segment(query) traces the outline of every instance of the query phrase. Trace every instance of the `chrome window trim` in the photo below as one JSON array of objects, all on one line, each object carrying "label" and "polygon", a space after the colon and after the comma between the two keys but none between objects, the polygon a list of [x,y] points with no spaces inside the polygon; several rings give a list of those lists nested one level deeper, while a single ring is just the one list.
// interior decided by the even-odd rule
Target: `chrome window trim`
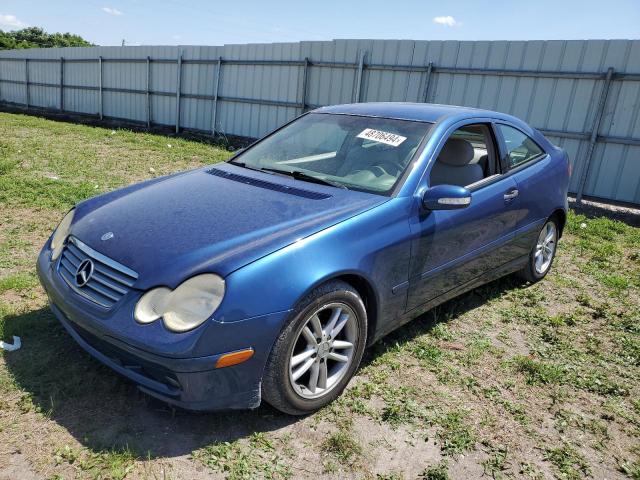
[{"label": "chrome window trim", "polygon": [[476,191],[484,186],[492,183],[500,178],[503,174],[497,173],[487,177],[486,177],[464,187],[471,191]]}]

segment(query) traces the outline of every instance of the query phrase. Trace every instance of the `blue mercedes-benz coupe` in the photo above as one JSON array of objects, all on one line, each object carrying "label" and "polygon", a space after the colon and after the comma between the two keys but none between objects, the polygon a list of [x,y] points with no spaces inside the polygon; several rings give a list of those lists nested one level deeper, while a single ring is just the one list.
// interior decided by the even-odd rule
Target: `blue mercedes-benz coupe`
[{"label": "blue mercedes-benz coupe", "polygon": [[84,201],[67,214],[43,248],[36,265],[52,309],[68,333],[91,355],[139,385],[144,392],[174,405],[194,410],[258,407],[262,399],[286,413],[305,414],[334,401],[355,373],[367,345],[432,307],[491,280],[516,271],[530,283],[542,279],[550,269],[566,218],[569,165],[567,154],[534,129],[514,117],[490,111],[439,105],[396,103],[371,103],[325,107],[306,113],[250,146],[227,162],[143,182]]}]

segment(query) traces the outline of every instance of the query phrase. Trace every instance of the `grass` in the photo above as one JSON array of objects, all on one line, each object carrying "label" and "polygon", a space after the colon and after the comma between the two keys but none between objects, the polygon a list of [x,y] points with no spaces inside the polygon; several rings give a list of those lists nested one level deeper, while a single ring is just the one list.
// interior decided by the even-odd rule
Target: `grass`
[{"label": "grass", "polygon": [[488,453],[489,458],[481,463],[483,464],[485,475],[489,475],[493,478],[502,478],[502,474],[508,467],[508,451],[506,447],[502,446],[497,446],[499,447],[491,448]]},{"label": "grass", "polygon": [[263,433],[254,433],[247,442],[236,441],[232,442],[223,442],[208,446],[194,453],[193,458],[209,468],[224,474],[231,480],[253,479],[259,476],[271,479],[285,479],[291,477],[292,473],[290,469],[276,452],[276,448],[273,442]]},{"label": "grass", "polygon": [[15,205],[63,210],[88,197],[153,176],[159,176],[179,170],[219,161],[228,157],[228,152],[187,140],[121,130],[113,130],[87,126],[70,125],[31,117],[14,115],[3,115],[0,119],[0,129],[11,134],[0,138],[0,201],[7,205]]},{"label": "grass", "polygon": [[54,463],[58,466],[65,464],[72,467],[76,472],[79,475],[97,479],[107,478],[115,480],[121,480],[125,478],[133,471],[136,457],[132,452],[127,449],[97,452],[92,452],[85,449],[75,449],[65,444],[65,446],[56,450],[53,459]]},{"label": "grass", "polygon": [[498,280],[424,314],[368,349],[355,379],[337,401],[316,414],[302,418],[287,417],[266,406],[251,412],[196,414],[175,411],[136,392],[135,388],[82,352],[51,315],[34,271],[34,261],[42,244],[66,211],[77,201],[131,183],[225,159],[230,154],[223,149],[178,138],[54,122],[27,116],[0,113],[0,338],[11,342],[13,334],[22,337],[22,350],[0,353],[0,471],[21,460],[20,470],[47,478],[188,478],[212,475],[231,479],[319,477],[406,478],[440,479],[482,476],[497,478],[582,478],[592,476],[640,478],[640,238],[640,229],[605,217],[590,218],[571,211],[552,272],[543,282],[529,286],[512,277]]},{"label": "grass", "polygon": [[346,430],[340,430],[329,435],[325,440],[323,444],[324,449],[335,457],[340,462],[344,464],[352,464],[356,459],[362,455],[363,451],[362,447],[358,441]]},{"label": "grass", "polygon": [[531,385],[542,385],[558,383],[564,381],[565,375],[565,371],[562,366],[547,363],[535,360],[529,357],[521,356],[516,356],[513,360],[514,366],[516,370],[524,374],[527,383]]},{"label": "grass", "polygon": [[446,462],[442,462],[436,465],[428,467],[423,471],[419,478],[423,480],[448,480],[451,478],[448,473],[448,465]]},{"label": "grass", "polygon": [[438,425],[440,429],[437,434],[437,438],[441,446],[441,450],[444,455],[450,455],[461,454],[472,449],[476,441],[474,432],[470,426],[466,424],[464,420],[468,413],[460,410],[455,410],[447,412],[443,415],[437,415],[433,422]]},{"label": "grass", "polygon": [[18,274],[10,275],[0,279],[0,294],[8,291],[21,292],[27,291],[34,288],[38,283],[37,277],[31,274],[20,273]]},{"label": "grass", "polygon": [[558,447],[545,449],[545,459],[551,462],[556,468],[563,478],[570,480],[578,480],[590,475],[590,467],[582,455],[571,445],[565,443]]}]

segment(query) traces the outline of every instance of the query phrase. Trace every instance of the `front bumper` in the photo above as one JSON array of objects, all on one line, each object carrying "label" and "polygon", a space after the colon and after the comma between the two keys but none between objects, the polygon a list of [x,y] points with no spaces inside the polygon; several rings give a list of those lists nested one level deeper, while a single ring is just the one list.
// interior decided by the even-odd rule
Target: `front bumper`
[{"label": "front bumper", "polygon": [[[200,352],[204,349],[199,339],[205,339],[210,355],[188,356],[182,349],[177,357],[168,350],[166,356],[160,353],[147,351],[133,345],[117,331],[117,324],[131,320],[130,305],[125,304],[114,310],[113,317],[122,317],[115,320],[100,314],[63,281],[49,260],[49,250],[45,247],[38,258],[37,269],[40,280],[48,296],[51,309],[66,330],[81,347],[96,359],[137,384],[140,390],[167,403],[189,410],[245,409],[257,407],[260,403],[260,392],[262,373],[273,342],[289,312],[280,312],[226,324],[210,321],[198,339],[189,342]],[[242,364],[219,369],[213,367],[223,353],[239,349],[239,345],[255,348],[254,356]],[[164,345],[169,350],[171,345]]]}]

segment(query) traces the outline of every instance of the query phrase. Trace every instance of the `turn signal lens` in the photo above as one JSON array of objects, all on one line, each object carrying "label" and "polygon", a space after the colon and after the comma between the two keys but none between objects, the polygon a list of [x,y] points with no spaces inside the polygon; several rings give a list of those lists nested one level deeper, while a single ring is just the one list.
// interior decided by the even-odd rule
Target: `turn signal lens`
[{"label": "turn signal lens", "polygon": [[251,348],[247,349],[241,350],[222,355],[215,364],[215,368],[222,368],[239,364],[244,362],[250,359],[254,354],[254,350]]}]

